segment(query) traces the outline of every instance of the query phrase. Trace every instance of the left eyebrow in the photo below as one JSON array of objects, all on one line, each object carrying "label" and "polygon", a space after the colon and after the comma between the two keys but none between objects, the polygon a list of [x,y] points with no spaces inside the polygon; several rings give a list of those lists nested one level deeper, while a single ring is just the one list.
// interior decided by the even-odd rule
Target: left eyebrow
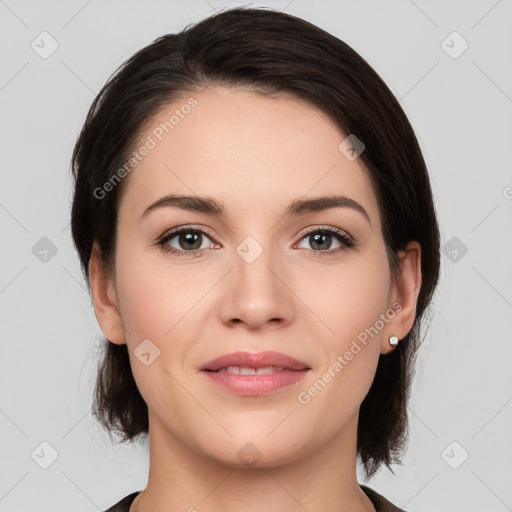
[{"label": "left eyebrow", "polygon": [[[372,227],[371,219],[365,208],[358,202],[346,196],[331,195],[304,199],[294,199],[285,210],[282,216],[297,216],[312,212],[324,211],[333,208],[350,208],[355,210],[363,215]],[[184,210],[205,213],[221,217],[225,216],[225,212],[224,205],[211,197],[191,196],[174,194],[170,194],[159,199],[146,208],[141,217],[142,221],[149,213],[159,208],[166,207],[176,207]]]},{"label": "left eyebrow", "polygon": [[309,199],[297,199],[292,202],[285,211],[283,215],[286,216],[295,216],[311,212],[322,211],[333,208],[351,208],[363,215],[372,227],[371,219],[365,208],[358,202],[348,197],[344,196],[333,195],[331,196],[326,196],[316,197]]}]

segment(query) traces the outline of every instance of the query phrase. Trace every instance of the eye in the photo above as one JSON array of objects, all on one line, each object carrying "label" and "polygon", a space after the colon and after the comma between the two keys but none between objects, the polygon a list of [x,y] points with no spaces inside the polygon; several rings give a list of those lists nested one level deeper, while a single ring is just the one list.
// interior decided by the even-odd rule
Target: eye
[{"label": "eye", "polygon": [[[166,252],[182,256],[194,257],[200,255],[203,249],[211,248],[214,245],[207,233],[203,230],[199,228],[183,227],[185,228],[178,228],[164,234],[157,242]],[[205,244],[205,238],[211,241]]]},{"label": "eye", "polygon": [[[301,239],[301,241],[308,241],[314,256],[323,256],[317,253],[326,253],[331,254],[345,251],[354,247],[355,243],[349,235],[340,229],[332,227],[321,227],[308,231]],[[339,246],[332,249],[333,238],[338,242]]]},{"label": "eye", "polygon": [[[167,253],[187,257],[199,257],[204,249],[220,247],[214,243],[208,233],[198,227],[192,227],[188,226],[174,229],[166,233],[158,239],[157,244]],[[339,229],[334,227],[317,227],[305,233],[301,238],[301,242],[308,241],[310,245],[311,249],[304,248],[310,251],[312,255],[320,257],[331,255],[335,253],[343,252],[356,246],[355,242],[350,235]],[[332,249],[333,238],[340,245]]]}]

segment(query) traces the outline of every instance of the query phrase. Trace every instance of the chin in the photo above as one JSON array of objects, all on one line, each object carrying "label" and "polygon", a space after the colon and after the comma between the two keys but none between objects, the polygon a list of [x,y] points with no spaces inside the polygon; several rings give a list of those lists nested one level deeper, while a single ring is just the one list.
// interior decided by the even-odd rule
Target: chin
[{"label": "chin", "polygon": [[221,440],[210,437],[207,441],[207,449],[204,453],[211,458],[216,460],[219,464],[235,469],[262,469],[279,467],[294,462],[304,450],[300,441],[285,430],[280,437],[275,432],[266,437],[270,430],[251,435],[246,434],[238,436],[232,432],[235,438],[225,438]]}]

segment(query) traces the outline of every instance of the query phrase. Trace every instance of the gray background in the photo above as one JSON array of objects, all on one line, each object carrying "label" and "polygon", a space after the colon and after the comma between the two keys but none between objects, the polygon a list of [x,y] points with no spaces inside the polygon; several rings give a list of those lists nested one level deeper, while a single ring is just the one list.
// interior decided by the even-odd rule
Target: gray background
[{"label": "gray background", "polygon": [[[395,466],[395,477],[386,469],[368,483],[407,511],[512,511],[512,384],[511,360],[512,304],[511,238],[512,230],[512,124],[512,1],[319,1],[290,0],[253,4],[271,6],[306,19],[344,40],[370,62],[400,100],[415,129],[429,167],[443,237],[442,278],[432,323],[422,350],[412,398],[410,444],[403,466]],[[144,488],[148,471],[147,446],[113,446],[92,418],[90,407],[100,332],[70,238],[69,217],[71,190],[69,163],[72,148],[90,103],[109,75],[130,55],[162,34],[173,32],[224,7],[242,4],[215,0],[173,1],[14,1],[0,2],[0,99],[1,161],[0,216],[2,236],[0,275],[1,352],[0,369],[0,512],[71,510],[75,512],[103,510],[126,494]],[[53,38],[59,47],[48,57]]]}]

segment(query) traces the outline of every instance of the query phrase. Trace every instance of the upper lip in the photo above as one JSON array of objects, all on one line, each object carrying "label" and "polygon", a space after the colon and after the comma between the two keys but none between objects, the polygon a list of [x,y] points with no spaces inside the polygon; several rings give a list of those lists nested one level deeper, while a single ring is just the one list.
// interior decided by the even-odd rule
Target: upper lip
[{"label": "upper lip", "polygon": [[204,364],[201,370],[207,370],[214,371],[231,366],[243,367],[256,369],[270,367],[280,367],[292,370],[301,370],[310,369],[306,364],[290,356],[274,351],[268,351],[256,353],[244,352],[236,352],[225,354],[210,361]]}]

